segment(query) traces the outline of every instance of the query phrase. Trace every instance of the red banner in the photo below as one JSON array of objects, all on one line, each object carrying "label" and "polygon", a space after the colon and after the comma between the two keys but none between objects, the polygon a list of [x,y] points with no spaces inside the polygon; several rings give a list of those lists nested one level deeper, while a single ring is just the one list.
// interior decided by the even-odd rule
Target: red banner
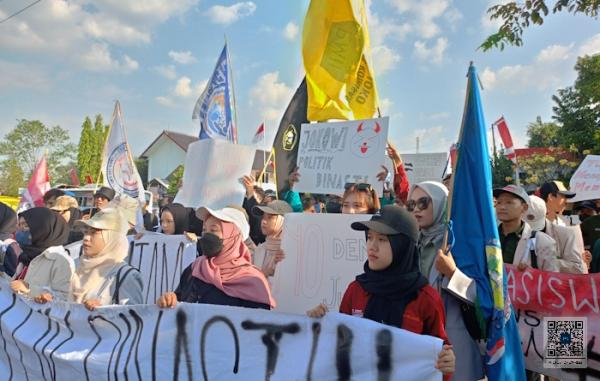
[{"label": "red banner", "polygon": [[516,154],[514,149],[514,145],[512,139],[509,129],[504,117],[502,117],[498,120],[494,124],[497,128],[505,148],[505,156],[512,161],[516,161]]}]

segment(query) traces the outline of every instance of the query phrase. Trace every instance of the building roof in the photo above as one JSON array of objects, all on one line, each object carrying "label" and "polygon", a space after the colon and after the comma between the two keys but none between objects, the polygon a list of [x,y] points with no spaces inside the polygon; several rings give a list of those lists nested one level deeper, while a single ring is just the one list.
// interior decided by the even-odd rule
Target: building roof
[{"label": "building roof", "polygon": [[190,144],[200,139],[196,136],[194,136],[172,131],[164,130],[143,152],[140,156],[146,158],[148,153],[152,148],[163,136],[172,141],[178,146],[186,153]]}]

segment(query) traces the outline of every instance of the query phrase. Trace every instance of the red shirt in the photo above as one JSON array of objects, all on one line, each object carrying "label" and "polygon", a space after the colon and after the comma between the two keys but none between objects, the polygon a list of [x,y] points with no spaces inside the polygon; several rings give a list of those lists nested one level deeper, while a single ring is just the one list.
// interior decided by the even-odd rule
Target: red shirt
[{"label": "red shirt", "polygon": [[[408,304],[405,309],[401,328],[417,334],[424,334],[437,337],[443,340],[445,344],[450,344],[445,329],[445,315],[442,301],[436,290],[429,285],[425,285],[418,293],[417,298]],[[351,315],[362,317],[370,296],[355,279],[348,287],[344,295],[340,305],[340,312]]]},{"label": "red shirt", "polygon": [[[414,333],[428,335],[440,338],[444,341],[444,344],[450,344],[445,329],[445,315],[442,301],[437,291],[429,285],[425,285],[417,294],[417,298],[408,304],[405,309],[401,328]],[[348,287],[341,301],[339,312],[355,316],[362,317],[368,301],[370,297],[369,293],[363,289],[359,282],[355,280]],[[445,381],[450,380],[451,374],[443,376]]]},{"label": "red shirt", "polygon": [[410,186],[406,172],[403,164],[399,164],[396,169],[393,181],[394,185],[394,190],[395,194],[398,198],[402,200],[402,202],[406,204],[408,197]]}]

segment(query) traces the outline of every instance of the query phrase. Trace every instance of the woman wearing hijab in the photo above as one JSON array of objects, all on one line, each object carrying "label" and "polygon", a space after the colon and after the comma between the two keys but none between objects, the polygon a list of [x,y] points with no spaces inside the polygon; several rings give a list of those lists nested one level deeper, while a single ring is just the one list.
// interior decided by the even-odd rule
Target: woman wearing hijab
[{"label": "woman wearing hijab", "polygon": [[143,304],[143,282],[139,271],[129,265],[125,260],[128,254],[129,244],[126,235],[128,228],[127,219],[119,209],[109,207],[99,211],[91,219],[84,221],[79,221],[78,225],[84,227],[83,252],[79,261],[71,290],[71,300],[77,303],[83,303],[87,309],[93,310],[97,307],[116,304],[123,305]]},{"label": "woman wearing hijab", "polygon": [[203,220],[203,233],[198,242],[201,247],[203,255],[197,258],[182,274],[178,288],[173,292],[168,292],[162,295],[157,301],[157,305],[162,308],[174,308],[178,302],[199,303],[268,309],[275,307],[275,302],[271,295],[269,285],[263,273],[257,268],[253,266],[250,252],[244,243],[249,235],[249,225],[242,212],[233,208],[224,208],[220,210],[212,210],[208,208],[200,208],[197,212],[198,217]]},{"label": "woman wearing hijab", "polygon": [[189,212],[186,208],[179,204],[169,204],[162,209],[160,223],[161,221],[161,228],[163,234],[172,235],[178,235],[183,234],[187,231],[189,224]]},{"label": "woman wearing hijab", "polygon": [[18,255],[20,251],[18,244],[15,240],[15,233],[17,230],[17,214],[7,205],[0,202],[0,273],[4,273],[10,277],[12,277],[16,269]]},{"label": "woman wearing hijab", "polygon": [[[390,205],[384,207],[379,215],[375,215],[368,221],[351,223],[352,229],[366,232],[368,258],[364,265],[364,273],[360,275],[348,286],[340,305],[340,313],[363,317],[384,324],[405,329],[415,333],[438,337],[448,344],[448,340],[444,326],[444,312],[442,302],[438,294],[428,283],[426,278],[418,271],[418,253],[416,245],[418,234],[416,222],[409,212],[398,206]],[[454,369],[454,354],[450,345],[444,345],[438,357],[436,366],[448,380]],[[328,308],[322,304],[307,313],[312,317],[322,317]]]},{"label": "woman wearing hijab", "polygon": [[283,231],[284,221],[284,215],[293,212],[292,208],[287,202],[280,200],[276,200],[269,203],[265,206],[254,206],[253,211],[254,215],[261,218],[261,230],[266,238],[265,242],[258,245],[254,252],[254,264],[259,267],[266,277],[270,277],[274,275],[277,263],[284,259],[284,254],[281,248],[281,239]]},{"label": "woman wearing hijab", "polygon": [[32,208],[20,214],[23,221],[21,228],[25,238],[20,238],[22,252],[18,258],[18,265],[11,285],[12,291],[29,296],[37,300],[40,295],[45,294],[58,299],[67,300],[74,271],[74,263],[62,246],[67,242],[69,231],[67,222],[54,212],[46,208]]},{"label": "woman wearing hijab", "polygon": [[484,368],[478,345],[468,332],[463,316],[468,300],[475,301],[475,291],[473,282],[454,265],[452,271],[446,263],[449,257],[441,252],[445,234],[447,229],[446,222],[446,214],[448,190],[441,182],[426,181],[415,185],[410,194],[406,209],[415,216],[420,229],[418,245],[419,249],[419,267],[421,271],[428,279],[431,284],[437,287],[444,303],[446,314],[446,331],[456,353],[456,370],[454,374],[454,380],[479,380],[484,378]]}]

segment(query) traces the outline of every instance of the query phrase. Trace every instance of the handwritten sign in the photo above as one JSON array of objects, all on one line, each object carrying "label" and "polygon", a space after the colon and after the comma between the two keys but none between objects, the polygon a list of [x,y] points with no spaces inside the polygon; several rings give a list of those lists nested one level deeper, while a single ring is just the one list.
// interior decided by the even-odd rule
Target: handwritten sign
[{"label": "handwritten sign", "polygon": [[197,208],[203,206],[218,209],[233,204],[241,205],[245,192],[244,186],[239,182],[239,178],[251,173],[256,147],[233,144],[223,140],[204,139],[193,143],[188,148],[184,168],[183,185],[177,194],[174,202],[179,203],[187,207]]},{"label": "handwritten sign", "polygon": [[448,153],[443,152],[441,153],[429,153],[407,154],[402,154],[402,157],[407,175],[410,184],[416,184],[425,181],[436,181],[441,182],[447,165]]},{"label": "handwritten sign", "polygon": [[570,179],[570,190],[576,192],[576,196],[568,201],[572,202],[577,202],[585,200],[591,200],[600,199],[600,155],[587,155],[576,171]]},{"label": "handwritten sign", "polygon": [[330,123],[303,124],[299,143],[297,163],[301,177],[294,189],[300,192],[306,192],[326,194],[343,194],[345,184],[349,182],[357,182],[368,183],[376,187],[380,195],[384,185],[376,180],[376,175],[382,170],[381,166],[385,164],[385,150],[388,133],[389,117],[379,119],[361,120]]},{"label": "handwritten sign", "polygon": [[367,257],[365,233],[351,229],[350,224],[355,221],[369,220],[371,215],[315,214],[288,214],[285,218],[282,246],[286,256],[278,265],[273,281],[273,293],[278,303],[277,311],[292,313],[303,313],[321,303],[326,303],[331,311],[337,311],[343,295],[347,287],[362,270]]},{"label": "handwritten sign", "polygon": [[197,380],[230,380],[235,381],[258,380],[387,380],[442,381],[442,375],[434,367],[443,342],[439,339],[383,325],[366,319],[332,313],[319,320],[255,309],[180,303],[176,309],[161,309],[147,305],[102,307],[91,313],[81,305],[61,303],[37,304],[12,293],[7,282],[0,280],[0,380]]}]

